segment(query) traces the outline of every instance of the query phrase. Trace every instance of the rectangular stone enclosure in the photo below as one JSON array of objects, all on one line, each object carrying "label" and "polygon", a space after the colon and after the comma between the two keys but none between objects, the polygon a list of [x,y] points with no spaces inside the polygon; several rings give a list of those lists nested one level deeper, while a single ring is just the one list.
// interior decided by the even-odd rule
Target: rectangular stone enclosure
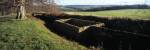
[{"label": "rectangular stone enclosure", "polygon": [[[56,24],[57,23],[56,25],[62,26],[60,27],[66,28],[66,30],[73,30],[71,31],[79,33],[84,31],[90,27],[94,27],[92,26],[97,27],[101,27],[105,25],[106,24],[98,22],[85,20],[78,19],[71,18],[67,19],[62,19],[56,20]],[[59,23],[60,24],[58,24],[58,23]]]}]

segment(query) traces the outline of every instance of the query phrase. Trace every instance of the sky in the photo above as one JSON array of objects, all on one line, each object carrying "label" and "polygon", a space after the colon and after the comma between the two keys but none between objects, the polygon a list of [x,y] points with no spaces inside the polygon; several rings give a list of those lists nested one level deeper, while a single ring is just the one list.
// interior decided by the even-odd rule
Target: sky
[{"label": "sky", "polygon": [[63,5],[128,5],[141,4],[145,4],[143,3],[150,5],[150,0],[55,0],[56,4]]}]

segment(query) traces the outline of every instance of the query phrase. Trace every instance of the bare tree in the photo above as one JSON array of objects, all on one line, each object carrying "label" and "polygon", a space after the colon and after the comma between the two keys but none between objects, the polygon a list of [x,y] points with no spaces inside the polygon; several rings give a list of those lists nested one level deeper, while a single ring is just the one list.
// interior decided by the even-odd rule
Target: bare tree
[{"label": "bare tree", "polygon": [[13,0],[0,0],[0,11],[2,15],[9,15],[10,14],[13,7]]},{"label": "bare tree", "polygon": [[4,4],[5,6],[5,1],[4,0],[0,0],[0,8],[1,6],[0,10],[2,17],[5,13],[5,12],[4,9],[5,11],[5,7]]},{"label": "bare tree", "polygon": [[35,13],[39,12],[37,13],[44,13],[42,12],[49,14],[58,14],[59,13],[59,9],[58,8],[54,2],[54,0],[0,0],[0,11],[2,15],[3,13],[3,15],[7,13],[7,12],[12,13],[13,13],[17,14],[16,19],[26,19],[27,17],[26,18],[26,13],[30,14]]},{"label": "bare tree", "polygon": [[25,19],[27,18],[26,15],[25,4],[25,0],[17,0],[18,4],[17,2],[17,14],[16,19],[22,19],[20,20]]}]

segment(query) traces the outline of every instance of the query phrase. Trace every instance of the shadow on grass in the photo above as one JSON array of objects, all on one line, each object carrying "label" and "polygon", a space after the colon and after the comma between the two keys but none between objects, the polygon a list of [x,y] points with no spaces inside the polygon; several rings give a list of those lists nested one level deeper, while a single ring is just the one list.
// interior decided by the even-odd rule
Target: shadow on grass
[{"label": "shadow on grass", "polygon": [[[95,47],[99,48],[103,48],[105,50],[149,50],[150,48],[150,28],[149,24],[150,26],[150,21],[148,20],[139,20],[123,19],[117,18],[113,19],[103,18],[92,16],[87,16],[71,15],[63,15],[59,16],[43,15],[37,15],[36,17],[44,21],[45,22],[45,26],[53,32],[54,32],[59,35],[66,38],[67,39],[71,41],[73,41],[78,42],[78,43],[87,47],[95,46]],[[71,29],[66,29],[62,27],[58,27],[57,25],[53,24],[57,22],[54,20],[61,19],[66,19],[68,18],[73,18],[87,20],[100,22],[105,23],[106,26],[103,28],[101,28],[91,27],[83,32],[79,33],[71,31],[69,30]]]}]

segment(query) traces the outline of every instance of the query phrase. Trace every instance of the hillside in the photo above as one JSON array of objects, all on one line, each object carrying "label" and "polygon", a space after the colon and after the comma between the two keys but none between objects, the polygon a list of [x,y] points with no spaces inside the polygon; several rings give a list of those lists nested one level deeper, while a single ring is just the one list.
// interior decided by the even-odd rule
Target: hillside
[{"label": "hillside", "polygon": [[115,18],[113,17],[126,18],[139,19],[150,19],[150,9],[123,9],[119,10],[111,10],[103,11],[89,12],[85,12],[81,11],[77,12],[71,11],[73,12],[67,12],[65,13],[70,13],[78,15],[84,15],[89,16],[93,16],[106,17],[111,17]]},{"label": "hillside", "polygon": [[23,21],[13,20],[11,19],[10,21],[10,18],[0,18],[0,50],[86,50],[86,48],[85,47],[78,44],[74,42],[68,41],[67,40],[63,38],[48,30],[42,25],[45,24],[41,21],[36,19],[30,19]]},{"label": "hillside", "polygon": [[113,10],[126,9],[149,9],[150,7],[149,5],[62,5],[64,6],[60,6],[60,10],[61,9],[65,11],[70,11],[71,8],[71,12],[73,10],[75,10],[78,11],[76,10],[81,11],[103,11],[107,10],[105,11],[109,10]]},{"label": "hillside", "polygon": [[150,48],[149,46],[150,44],[149,42],[150,38],[149,30],[150,30],[149,24],[150,22],[149,20],[134,20],[127,18],[106,18],[95,16],[73,15],[69,15],[65,14],[62,16],[53,16],[55,17],[48,15],[42,15],[34,16],[40,19],[45,22],[45,26],[50,30],[54,30],[52,31],[59,35],[66,38],[67,39],[72,41],[72,40],[81,44],[88,47],[89,49],[92,45],[93,50],[98,50],[102,49],[109,50],[146,50]]}]

